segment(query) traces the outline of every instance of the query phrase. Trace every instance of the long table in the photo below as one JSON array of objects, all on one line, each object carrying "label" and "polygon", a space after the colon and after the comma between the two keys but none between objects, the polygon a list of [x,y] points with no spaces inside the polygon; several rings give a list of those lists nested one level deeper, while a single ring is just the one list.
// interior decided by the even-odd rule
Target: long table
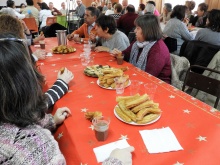
[{"label": "long table", "polygon": [[[77,51],[75,53],[63,55],[61,54],[55,54],[43,61],[38,61],[39,69],[46,78],[46,87],[49,88],[56,79],[57,73],[60,68],[65,66],[74,73],[75,77],[73,81],[69,84],[69,92],[64,96],[55,104],[53,112],[59,107],[66,106],[70,108],[72,115],[66,119],[62,125],[57,130],[54,135],[59,144],[59,146],[66,159],[68,165],[93,165],[98,164],[94,153],[93,148],[122,139],[126,139],[130,145],[136,147],[133,156],[133,164],[136,165],[174,165],[191,165],[206,164],[213,165],[220,164],[220,159],[218,158],[220,151],[220,113],[215,109],[168,84],[126,62],[122,65],[130,68],[125,73],[129,75],[131,80],[138,80],[142,82],[140,94],[144,94],[144,90],[143,84],[151,82],[157,84],[158,87],[154,98],[154,102],[158,102],[162,112],[161,118],[156,122],[150,125],[138,126],[131,125],[124,123],[116,118],[113,111],[116,104],[116,94],[115,90],[109,90],[101,88],[97,84],[97,78],[89,77],[83,74],[84,68],[81,64],[79,56],[82,51],[83,45],[70,42],[68,44],[76,47]],[[184,150],[179,151],[155,154],[149,154],[140,135],[139,130],[148,130],[165,127],[170,127],[176,136],[180,144]],[[101,111],[104,116],[110,117],[111,121],[109,131],[109,135],[106,141],[102,142],[97,141],[95,137],[91,122],[85,119],[84,114],[87,111]],[[93,53],[94,58],[94,64],[109,65],[113,67],[120,67],[116,63],[115,59],[107,53]],[[57,44],[56,38],[46,39],[46,46],[48,50]],[[123,95],[130,95],[129,87],[127,87]]]}]

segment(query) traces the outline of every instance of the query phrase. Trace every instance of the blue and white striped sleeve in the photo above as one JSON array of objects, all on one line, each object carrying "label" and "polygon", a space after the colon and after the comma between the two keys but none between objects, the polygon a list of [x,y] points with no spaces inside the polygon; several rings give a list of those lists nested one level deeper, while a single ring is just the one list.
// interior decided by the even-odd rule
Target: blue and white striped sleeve
[{"label": "blue and white striped sleeve", "polygon": [[48,97],[49,98],[48,101],[48,108],[49,108],[53,105],[54,105],[56,101],[60,99],[66,92],[67,94],[68,88],[69,90],[68,84],[66,84],[63,80],[59,79],[57,79],[57,80],[49,90],[45,93]]}]

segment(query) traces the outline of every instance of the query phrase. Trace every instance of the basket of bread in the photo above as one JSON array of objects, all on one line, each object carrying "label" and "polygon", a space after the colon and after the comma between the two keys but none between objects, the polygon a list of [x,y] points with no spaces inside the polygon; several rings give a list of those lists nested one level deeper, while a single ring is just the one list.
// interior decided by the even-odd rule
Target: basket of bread
[{"label": "basket of bread", "polygon": [[120,96],[116,97],[116,100],[118,104],[115,107],[114,112],[116,117],[120,120],[126,123],[134,125],[145,125],[150,124],[155,122],[160,118],[161,114],[161,110],[158,103],[153,102],[147,94],[141,95],[137,94],[133,96]]},{"label": "basket of bread", "polygon": [[72,53],[76,51],[76,48],[72,47],[73,46],[60,45],[58,46],[53,48],[52,51],[53,53],[58,54],[65,54]]}]

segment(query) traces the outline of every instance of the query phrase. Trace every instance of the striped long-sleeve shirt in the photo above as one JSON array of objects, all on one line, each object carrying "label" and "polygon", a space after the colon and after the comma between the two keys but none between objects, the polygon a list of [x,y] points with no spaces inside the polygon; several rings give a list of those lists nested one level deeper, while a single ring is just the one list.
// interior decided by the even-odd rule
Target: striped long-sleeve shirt
[{"label": "striped long-sleeve shirt", "polygon": [[49,90],[45,93],[48,97],[49,98],[48,101],[48,108],[49,108],[53,105],[54,105],[56,101],[60,99],[66,92],[67,94],[67,92],[69,88],[67,84],[62,80],[61,79],[57,79],[57,80]]}]

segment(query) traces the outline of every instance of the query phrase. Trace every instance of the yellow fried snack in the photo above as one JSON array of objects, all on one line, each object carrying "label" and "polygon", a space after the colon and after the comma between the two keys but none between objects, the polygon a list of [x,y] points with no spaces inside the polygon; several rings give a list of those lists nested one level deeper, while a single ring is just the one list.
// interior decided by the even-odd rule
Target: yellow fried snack
[{"label": "yellow fried snack", "polygon": [[111,79],[107,79],[107,84],[110,85],[113,83],[114,83],[114,79],[112,77]]},{"label": "yellow fried snack", "polygon": [[154,120],[159,117],[160,114],[156,114],[150,113],[152,114],[149,114],[143,117],[143,119],[139,121],[136,122],[139,124],[143,124],[148,123]]},{"label": "yellow fried snack", "polygon": [[123,100],[127,101],[125,100],[130,100],[135,99],[141,95],[139,94],[137,94],[133,96],[117,96],[116,98],[116,102],[118,102]]},{"label": "yellow fried snack", "polygon": [[125,115],[119,107],[116,107],[115,110],[117,114],[120,118],[126,122],[131,122],[132,121],[131,118],[129,118],[126,114]]},{"label": "yellow fried snack", "polygon": [[126,103],[127,104],[125,104],[127,108],[132,108],[148,100],[149,100],[149,96],[146,94],[143,95],[136,99],[128,102],[127,100]]},{"label": "yellow fried snack", "polygon": [[156,114],[162,113],[160,112],[162,111],[158,108],[154,108],[148,107],[150,108],[145,108],[140,110],[137,114],[137,120],[142,120],[144,116],[151,113]]},{"label": "yellow fried snack", "polygon": [[90,112],[89,111],[85,113],[85,117],[86,119],[91,121],[96,117],[101,117],[102,116],[102,112],[98,111],[92,112]]},{"label": "yellow fried snack", "polygon": [[132,121],[136,122],[136,116],[133,112],[126,108],[125,103],[125,101],[123,100],[118,103],[118,104],[123,113],[127,115],[130,119],[131,118]]},{"label": "yellow fried snack", "polygon": [[148,100],[136,106],[131,109],[132,111],[132,112],[136,113],[142,109],[149,107],[156,108],[160,107],[159,106],[159,104],[158,103],[154,103],[152,100]]}]

